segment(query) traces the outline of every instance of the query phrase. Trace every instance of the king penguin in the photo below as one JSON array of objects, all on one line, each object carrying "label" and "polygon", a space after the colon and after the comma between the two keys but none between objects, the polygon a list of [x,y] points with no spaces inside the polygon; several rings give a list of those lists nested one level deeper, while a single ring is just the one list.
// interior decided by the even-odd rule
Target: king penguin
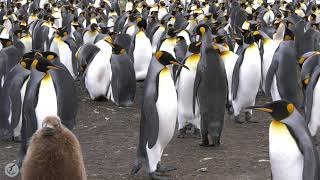
[{"label": "king penguin", "polygon": [[248,109],[254,109],[269,113],[273,119],[269,128],[269,152],[272,176],[272,180],[317,180],[320,178],[319,173],[319,159],[317,150],[312,141],[311,136],[306,123],[302,116],[292,103],[284,100],[279,100],[263,105],[248,107]]},{"label": "king penguin", "polygon": [[197,70],[197,66],[200,60],[200,54],[201,42],[192,42],[188,48],[190,54],[183,60],[183,64],[189,68],[189,71],[184,68],[179,67],[177,71],[177,78],[176,85],[178,97],[178,121],[179,125],[178,130],[179,130],[178,137],[182,138],[186,135],[187,125],[190,124],[194,125],[197,128],[195,133],[200,133],[200,115],[198,102],[196,102],[196,106],[195,113],[193,113],[192,105],[193,101],[193,90]]},{"label": "king penguin", "polygon": [[[61,67],[54,64],[60,64],[53,54],[49,53],[37,53],[32,63],[32,67],[30,77],[26,89],[23,105],[23,112],[21,136],[22,140],[21,147],[18,157],[17,163],[20,167],[27,150],[28,144],[27,145],[28,140],[36,130],[42,127],[42,121],[49,115],[60,116],[62,124],[71,129],[75,126],[75,119],[77,112],[77,106],[75,85],[70,74],[68,73],[66,68],[60,63]],[[54,72],[56,71],[62,71],[60,72]]]},{"label": "king penguin", "polygon": [[146,77],[148,69],[152,56],[152,46],[150,41],[144,32],[147,24],[145,19],[139,18],[137,20],[137,25],[139,29],[139,30],[133,37],[131,44],[129,55],[134,64],[134,67],[137,81],[138,80],[144,80]]},{"label": "king penguin", "polygon": [[224,121],[225,104],[227,103],[227,79],[224,66],[222,61],[218,53],[212,46],[212,35],[207,25],[204,24],[197,27],[197,34],[201,35],[202,41],[200,57],[201,56],[200,62],[198,63],[196,75],[194,84],[193,103],[193,112],[195,112],[196,101],[198,101],[199,105],[201,120],[201,125],[200,123],[202,141],[199,146],[220,146],[220,139],[222,132]]},{"label": "king penguin", "polygon": [[136,89],[136,82],[134,69],[133,64],[126,52],[124,48],[116,44],[112,44],[113,48],[113,52],[111,58],[111,83],[108,94],[108,99],[110,99],[118,106],[129,106],[133,105]]},{"label": "king penguin", "polygon": [[133,175],[139,171],[145,162],[147,166],[152,179],[164,179],[156,173],[163,172],[176,169],[172,167],[165,167],[160,165],[161,157],[164,149],[173,137],[176,122],[177,112],[177,95],[173,80],[169,70],[166,66],[170,64],[178,64],[187,68],[187,67],[176,61],[170,53],[163,51],[157,51],[151,62],[146,80],[145,81],[145,88],[143,101],[141,114],[139,143],[137,151],[137,158],[131,173]]},{"label": "king penguin", "polygon": [[245,109],[245,107],[254,105],[259,88],[261,79],[261,60],[260,51],[258,46],[256,42],[258,40],[253,36],[258,36],[260,32],[256,31],[251,32],[249,29],[250,24],[246,21],[243,26],[243,30],[244,40],[242,51],[239,56],[234,68],[232,78],[232,95],[233,97],[232,104],[234,112],[234,118],[235,122],[239,123],[243,123],[243,121],[240,121],[240,113],[245,110],[246,117],[246,121],[250,122],[252,114],[252,110]]}]

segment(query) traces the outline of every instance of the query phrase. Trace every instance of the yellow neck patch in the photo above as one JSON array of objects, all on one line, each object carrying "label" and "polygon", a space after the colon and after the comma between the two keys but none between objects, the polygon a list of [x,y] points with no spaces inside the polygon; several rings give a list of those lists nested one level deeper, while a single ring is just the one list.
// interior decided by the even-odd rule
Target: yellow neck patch
[{"label": "yellow neck patch", "polygon": [[190,70],[195,71],[196,71],[198,63],[200,60],[200,54],[193,54],[189,56],[186,60],[185,64]]},{"label": "yellow neck patch", "polygon": [[161,71],[159,76],[162,77],[167,75],[171,75],[169,69],[166,67],[164,67]]},{"label": "yellow neck patch", "polygon": [[270,125],[270,134],[277,135],[285,135],[289,133],[288,129],[285,124],[279,121],[273,120],[272,121]]},{"label": "yellow neck patch", "polygon": [[43,78],[41,82],[41,83],[46,84],[48,84],[52,82],[52,78],[50,74],[48,73],[46,73],[46,74]]}]

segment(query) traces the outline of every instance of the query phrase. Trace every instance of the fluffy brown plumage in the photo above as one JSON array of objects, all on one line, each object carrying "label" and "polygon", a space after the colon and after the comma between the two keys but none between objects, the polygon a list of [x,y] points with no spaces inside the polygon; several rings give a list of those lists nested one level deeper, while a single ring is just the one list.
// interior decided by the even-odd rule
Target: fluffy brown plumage
[{"label": "fluffy brown plumage", "polygon": [[62,125],[58,117],[49,116],[45,119],[43,123],[43,128],[39,129],[33,136],[25,158],[24,162],[22,166],[21,173],[22,180],[86,180],[86,174],[82,155],[81,148],[79,142],[73,133]]}]

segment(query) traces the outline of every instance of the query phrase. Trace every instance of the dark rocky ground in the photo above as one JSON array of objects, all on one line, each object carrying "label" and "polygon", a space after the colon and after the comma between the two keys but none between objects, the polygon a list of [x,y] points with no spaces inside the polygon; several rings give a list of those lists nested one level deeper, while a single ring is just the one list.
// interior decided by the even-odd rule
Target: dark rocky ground
[{"label": "dark rocky ground", "polygon": [[[268,129],[270,116],[259,112],[254,112],[253,118],[260,122],[253,124],[246,123],[242,124],[236,124],[231,120],[229,115],[225,115],[225,124],[223,133],[221,146],[217,148],[206,148],[198,146],[199,140],[190,138],[180,139],[174,137],[165,151],[162,160],[164,164],[176,166],[178,169],[167,174],[173,179],[200,180],[204,179],[213,180],[261,180],[270,179],[270,170],[268,158]],[[110,102],[93,102],[83,88],[79,88],[79,110],[75,132],[81,144],[87,172],[89,180],[116,179],[147,179],[144,171],[140,171],[135,178],[130,178],[129,174],[135,158],[136,150],[136,145],[138,141],[139,129],[140,107],[139,102],[142,96],[142,83],[139,83],[135,106],[128,108],[118,108]],[[0,180],[13,179],[20,179],[19,177],[13,178],[9,178],[4,175],[4,166],[8,163],[15,159],[19,147],[18,143],[11,142],[7,140],[0,140]],[[266,98],[258,94],[257,105],[266,102]],[[207,169],[206,172],[200,172],[201,167]]]}]

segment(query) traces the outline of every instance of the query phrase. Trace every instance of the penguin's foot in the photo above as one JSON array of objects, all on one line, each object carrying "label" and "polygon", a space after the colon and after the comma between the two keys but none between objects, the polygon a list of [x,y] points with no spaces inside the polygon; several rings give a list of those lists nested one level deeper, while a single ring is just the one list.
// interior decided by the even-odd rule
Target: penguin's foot
[{"label": "penguin's foot", "polygon": [[195,127],[194,130],[193,137],[197,139],[200,139],[201,137],[200,129],[199,129]]},{"label": "penguin's foot", "polygon": [[185,138],[187,134],[186,133],[186,127],[183,128],[178,131],[177,139],[178,138]]},{"label": "penguin's foot", "polygon": [[234,116],[234,118],[233,118],[235,122],[240,124],[244,123],[244,122],[240,120],[240,115],[236,115],[238,116]]},{"label": "penguin's foot", "polygon": [[212,136],[211,135],[212,142],[212,146],[220,146],[220,137]]},{"label": "penguin's foot", "polygon": [[252,114],[248,112],[246,112],[245,115],[245,120],[249,123],[257,123],[259,122],[252,119]]},{"label": "penguin's foot", "polygon": [[214,146],[209,144],[209,140],[206,136],[205,139],[203,136],[202,138],[202,142],[198,145],[203,147],[207,147]]},{"label": "penguin's foot", "polygon": [[176,167],[170,166],[165,166],[161,165],[158,163],[156,172],[163,173],[173,171],[177,169]]},{"label": "penguin's foot", "polygon": [[150,179],[155,180],[169,180],[169,177],[163,175],[157,172],[154,172],[149,174]]},{"label": "penguin's foot", "polygon": [[228,114],[231,115],[234,113],[233,107],[232,107],[231,103],[228,103],[226,107],[227,109]]}]

